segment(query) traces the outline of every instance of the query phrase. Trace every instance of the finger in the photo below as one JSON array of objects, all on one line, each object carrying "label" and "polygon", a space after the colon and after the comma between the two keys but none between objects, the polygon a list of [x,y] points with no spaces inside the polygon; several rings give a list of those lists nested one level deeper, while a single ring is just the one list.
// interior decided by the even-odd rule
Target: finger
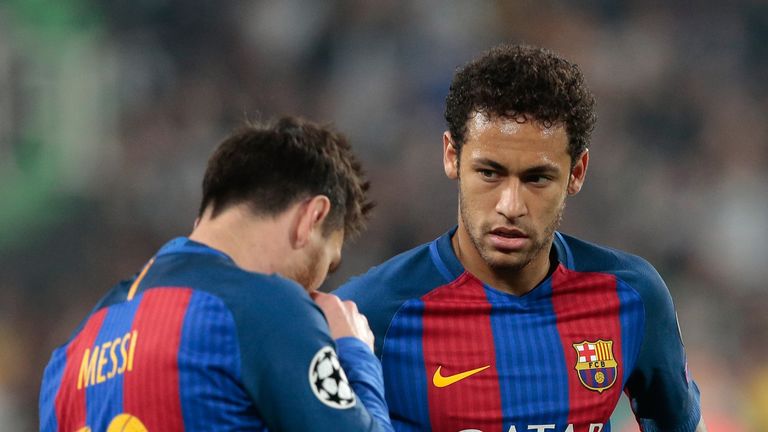
[{"label": "finger", "polygon": [[315,302],[322,307],[329,307],[339,309],[343,308],[341,300],[337,296],[325,293],[323,294],[316,295]]},{"label": "finger", "polygon": [[350,311],[351,313],[355,315],[359,314],[359,312],[356,303],[350,300],[347,300],[343,302],[343,304],[346,310]]},{"label": "finger", "polygon": [[362,314],[358,314],[360,320],[365,327],[369,327],[369,323],[366,316]]}]

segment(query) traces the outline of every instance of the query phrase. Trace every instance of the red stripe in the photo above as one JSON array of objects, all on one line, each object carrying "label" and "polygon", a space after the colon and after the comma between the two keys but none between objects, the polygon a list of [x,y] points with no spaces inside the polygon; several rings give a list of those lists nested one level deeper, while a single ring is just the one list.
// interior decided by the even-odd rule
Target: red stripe
[{"label": "red stripe", "polygon": [[[479,429],[486,432],[503,430],[500,390],[496,368],[494,344],[490,318],[491,306],[486,297],[482,283],[466,272],[451,284],[435,289],[421,299],[425,305],[423,321],[423,351],[427,382],[430,418],[432,430],[440,431],[445,430]],[[432,381],[438,366],[442,366],[441,375],[449,376],[486,366],[490,368],[445,387],[437,388]]]},{"label": "red stripe", "polygon": [[[623,365],[621,359],[621,329],[619,317],[619,302],[616,286],[616,279],[612,275],[596,273],[582,273],[571,271],[561,265],[552,276],[553,304],[568,371],[570,410],[568,422],[574,424],[574,430],[588,427],[589,423],[607,422],[621,394],[622,389]],[[618,364],[615,383],[602,393],[587,388],[580,380],[576,366],[578,360],[576,350],[571,345],[585,341],[594,342],[600,339],[613,342],[612,353]],[[590,385],[595,385],[592,374],[588,374]]]},{"label": "red stripe", "polygon": [[136,417],[151,431],[180,431],[184,429],[179,392],[178,351],[184,317],[193,291],[185,288],[154,288],[144,293],[137,311],[132,330],[137,332],[133,369],[124,374],[124,411]]},{"label": "red stripe", "polygon": [[78,430],[86,425],[86,389],[84,385],[78,390],[78,378],[86,348],[93,350],[95,341],[100,331],[107,312],[106,308],[100,310],[91,316],[79,334],[72,340],[67,348],[65,369],[60,386],[55,399],[55,407],[59,430],[71,431]]}]

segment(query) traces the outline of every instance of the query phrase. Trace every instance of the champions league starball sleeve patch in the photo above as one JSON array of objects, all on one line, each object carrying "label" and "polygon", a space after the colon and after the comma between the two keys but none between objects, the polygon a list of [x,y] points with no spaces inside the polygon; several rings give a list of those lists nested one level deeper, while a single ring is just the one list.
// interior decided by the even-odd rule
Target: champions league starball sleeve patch
[{"label": "champions league starball sleeve patch", "polygon": [[310,364],[309,371],[309,382],[314,394],[321,402],[330,407],[338,409],[346,409],[355,406],[356,402],[356,398],[350,386],[347,378],[338,360],[336,353],[329,345],[320,349],[314,356]]}]

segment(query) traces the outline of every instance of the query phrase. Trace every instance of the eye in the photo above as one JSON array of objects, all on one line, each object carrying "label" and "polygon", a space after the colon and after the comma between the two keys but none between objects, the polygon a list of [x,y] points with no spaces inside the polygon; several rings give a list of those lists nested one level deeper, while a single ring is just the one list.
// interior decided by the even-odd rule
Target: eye
[{"label": "eye", "polygon": [[539,185],[544,186],[552,181],[552,177],[545,175],[537,174],[533,174],[535,175],[530,175],[525,177],[525,182],[535,185]]},{"label": "eye", "polygon": [[494,171],[489,169],[478,169],[477,171],[483,179],[489,180],[494,179],[499,175]]}]

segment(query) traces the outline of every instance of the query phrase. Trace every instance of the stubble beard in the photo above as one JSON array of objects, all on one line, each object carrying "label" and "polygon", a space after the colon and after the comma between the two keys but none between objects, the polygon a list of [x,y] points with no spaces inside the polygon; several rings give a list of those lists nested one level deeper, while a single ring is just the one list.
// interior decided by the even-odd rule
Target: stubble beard
[{"label": "stubble beard", "polygon": [[312,291],[322,285],[323,281],[316,281],[318,273],[318,267],[320,260],[320,249],[309,249],[306,261],[298,265],[294,272],[293,279],[301,285],[308,291]]},{"label": "stubble beard", "polygon": [[480,227],[476,227],[470,217],[469,212],[460,192],[459,196],[460,212],[462,220],[471,241],[473,245],[483,260],[491,270],[497,273],[510,274],[518,273],[531,263],[540,253],[550,253],[543,250],[550,247],[554,237],[554,233],[559,227],[561,223],[565,206],[565,200],[561,205],[554,220],[548,225],[541,236],[539,236],[519,224],[516,226],[525,230],[526,234],[529,235],[532,241],[532,246],[528,251],[523,251],[524,255],[517,262],[502,261],[494,258],[494,252],[482,242],[486,235],[493,227],[489,224]]}]

